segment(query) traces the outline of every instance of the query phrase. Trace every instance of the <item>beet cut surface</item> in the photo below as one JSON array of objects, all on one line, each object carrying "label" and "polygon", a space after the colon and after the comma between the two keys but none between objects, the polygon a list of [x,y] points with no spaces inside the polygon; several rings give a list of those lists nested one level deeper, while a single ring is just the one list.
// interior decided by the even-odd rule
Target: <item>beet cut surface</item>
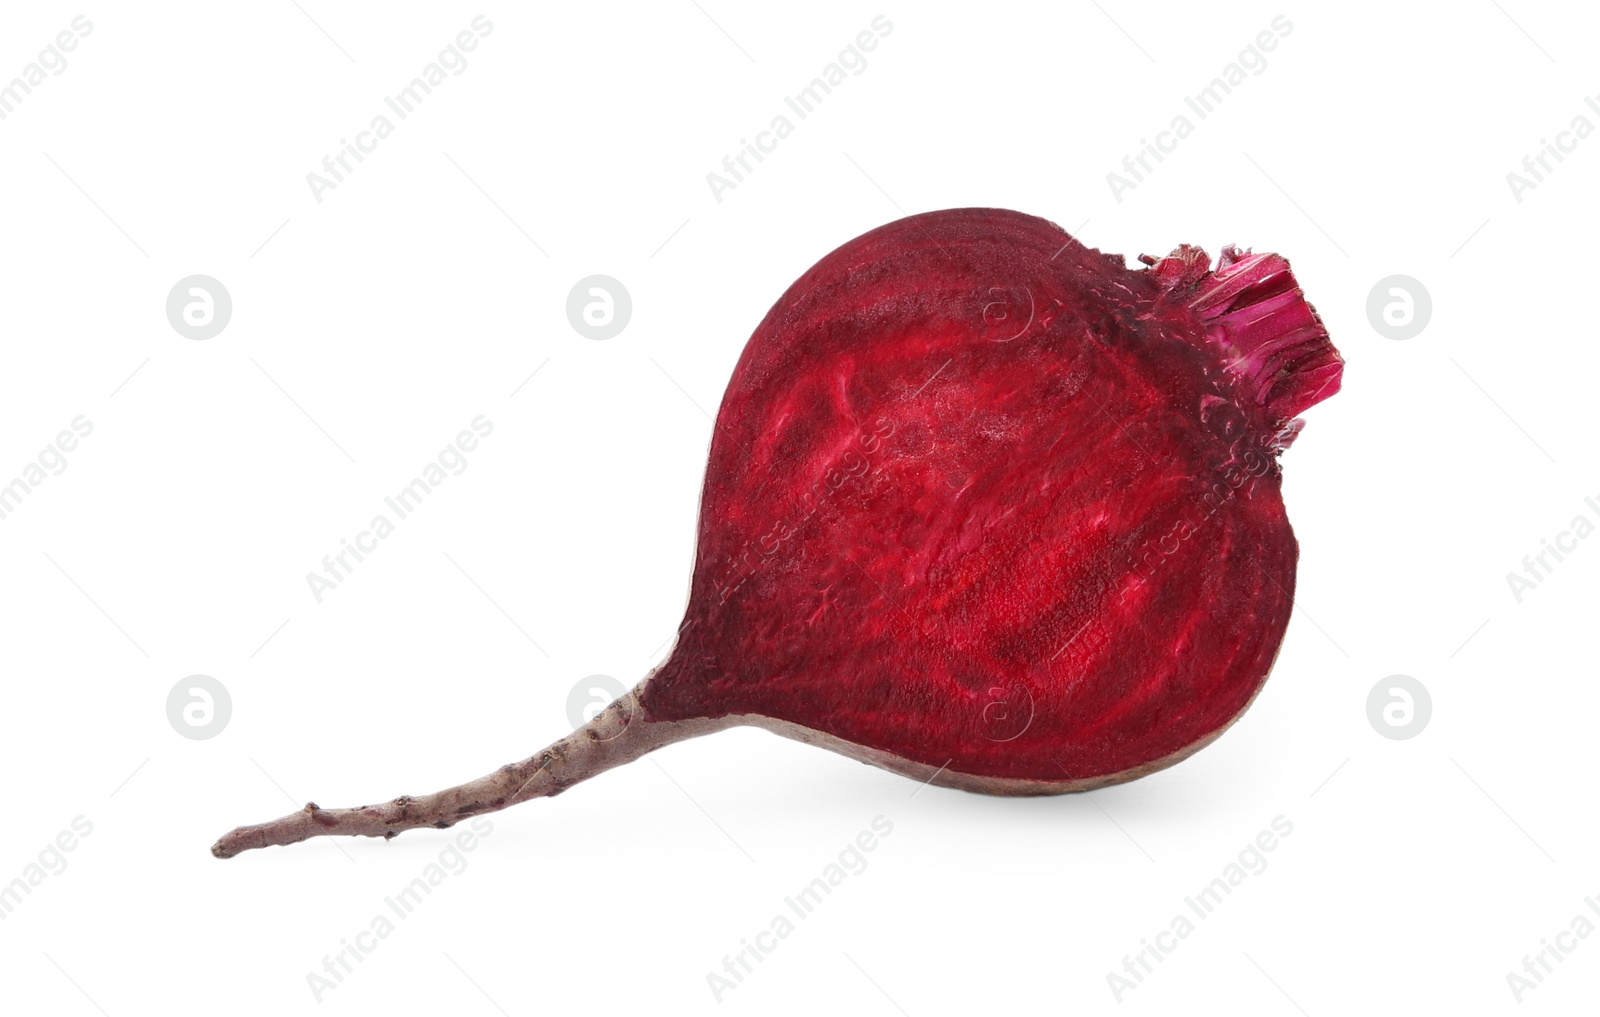
[{"label": "beet cut surface", "polygon": [[1298,549],[1281,501],[1278,456],[1300,430],[1296,414],[1338,390],[1343,363],[1281,256],[1225,249],[1214,272],[1204,251],[1187,246],[1139,271],[1080,244],[1047,220],[1001,209],[961,209],[912,216],[871,231],[829,254],[790,287],[749,339],[718,413],[705,483],[690,603],[671,656],[632,692],[550,749],[459,788],[354,810],[307,809],[271,823],[237,829],[212,848],[218,855],[325,834],[393,835],[548,795],[675,740],[750,723],[940,785],[1001,794],[1053,793],[1099,787],[1163,768],[1206,745],[1239,716],[1262,686],[1287,628]]},{"label": "beet cut surface", "polygon": [[1144,272],[1082,246],[1044,219],[980,208],[936,213],[890,223],[836,250],[795,283],[753,334],[719,412],[704,491],[694,585],[677,649],[640,695],[647,716],[678,719],[753,712],[957,774],[1051,782],[1099,782],[1165,761],[1220,731],[1245,707],[1263,682],[1289,621],[1297,548],[1281,502],[1275,456],[1294,436],[1293,415],[1337,389],[1341,363],[1281,258],[1225,251],[1219,273],[1208,276],[1205,252],[1186,247]]}]

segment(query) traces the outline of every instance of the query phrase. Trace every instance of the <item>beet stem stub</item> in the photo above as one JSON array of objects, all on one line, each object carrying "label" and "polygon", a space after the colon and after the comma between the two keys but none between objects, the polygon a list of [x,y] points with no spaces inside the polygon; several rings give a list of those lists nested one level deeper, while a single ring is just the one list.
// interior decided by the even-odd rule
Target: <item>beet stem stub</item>
[{"label": "beet stem stub", "polygon": [[[1235,246],[1224,247],[1216,271],[1204,276],[1187,297],[1190,308],[1207,324],[1206,338],[1225,359],[1224,369],[1240,380],[1270,418],[1286,423],[1316,403],[1338,391],[1344,362],[1330,342],[1320,319],[1294,281],[1287,260],[1278,255],[1241,253]],[[1152,270],[1159,272],[1164,261]]]}]

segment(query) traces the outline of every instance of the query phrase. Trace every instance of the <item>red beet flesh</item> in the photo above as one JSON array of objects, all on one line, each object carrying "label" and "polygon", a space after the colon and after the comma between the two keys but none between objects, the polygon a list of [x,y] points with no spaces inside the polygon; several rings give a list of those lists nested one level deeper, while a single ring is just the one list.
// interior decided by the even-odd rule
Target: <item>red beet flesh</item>
[{"label": "red beet flesh", "polygon": [[755,716],[822,733],[834,748],[862,747],[953,776],[970,775],[983,791],[1042,791],[1097,786],[1160,768],[1208,742],[1243,711],[1264,682],[1289,620],[1298,549],[1281,500],[1277,455],[1300,429],[1294,415],[1337,390],[1343,364],[1281,257],[1225,251],[1214,273],[1203,250],[1185,246],[1143,271],[1085,247],[1047,221],[1005,210],[965,209],[918,215],[883,226],[835,250],[793,284],[750,337],[718,413],[702,500],[697,557],[689,606],[673,654],[638,691],[644,720]]}]

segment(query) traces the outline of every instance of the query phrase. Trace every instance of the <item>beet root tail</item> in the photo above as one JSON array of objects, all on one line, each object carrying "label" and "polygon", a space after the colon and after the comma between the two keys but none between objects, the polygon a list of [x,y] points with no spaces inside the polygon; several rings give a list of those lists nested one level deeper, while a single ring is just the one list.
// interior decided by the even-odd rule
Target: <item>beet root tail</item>
[{"label": "beet root tail", "polygon": [[392,838],[409,829],[424,827],[445,829],[474,816],[499,811],[526,800],[555,796],[576,783],[639,758],[665,745],[727,726],[724,722],[666,722],[646,720],[638,706],[638,687],[603,709],[591,721],[532,756],[467,783],[419,797],[402,796],[382,804],[328,810],[310,802],[303,809],[271,821],[236,828],[219,839],[210,850],[216,858],[231,858],[247,850],[296,843],[322,836],[358,836]]}]

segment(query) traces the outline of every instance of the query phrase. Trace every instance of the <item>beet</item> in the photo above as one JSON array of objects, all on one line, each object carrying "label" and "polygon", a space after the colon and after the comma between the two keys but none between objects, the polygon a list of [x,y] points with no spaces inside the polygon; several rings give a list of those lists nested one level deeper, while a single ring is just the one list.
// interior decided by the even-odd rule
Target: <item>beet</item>
[{"label": "beet", "polygon": [[329,834],[392,836],[543,797],[669,743],[739,724],[760,726],[934,784],[997,794],[1045,794],[1090,789],[1138,777],[1176,762],[1212,741],[1242,713],[1263,685],[1290,619],[1298,548],[1281,502],[1278,457],[1301,429],[1297,414],[1338,389],[1343,363],[1282,257],[1225,248],[1214,271],[1204,250],[1186,245],[1138,270],[1079,243],[1049,221],[999,209],[962,209],[905,217],[843,245],[804,274],[773,307],[746,345],[718,413],[704,487],[691,600],[669,659],[591,722],[531,758],[454,789],[357,809],[305,810],[224,836],[212,849],[217,856]]}]

